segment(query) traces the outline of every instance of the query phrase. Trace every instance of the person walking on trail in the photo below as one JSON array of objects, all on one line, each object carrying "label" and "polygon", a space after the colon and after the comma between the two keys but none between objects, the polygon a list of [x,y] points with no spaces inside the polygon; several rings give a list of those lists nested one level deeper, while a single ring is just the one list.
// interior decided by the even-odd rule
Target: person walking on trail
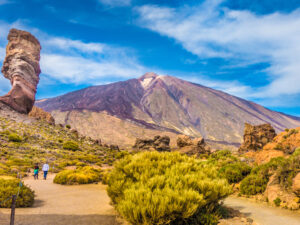
[{"label": "person walking on trail", "polygon": [[48,179],[47,178],[47,175],[49,170],[49,166],[47,162],[43,165],[42,171],[43,169],[44,175],[44,180]]},{"label": "person walking on trail", "polygon": [[35,164],[34,169],[34,179],[37,180],[38,178],[39,168],[38,164]]}]

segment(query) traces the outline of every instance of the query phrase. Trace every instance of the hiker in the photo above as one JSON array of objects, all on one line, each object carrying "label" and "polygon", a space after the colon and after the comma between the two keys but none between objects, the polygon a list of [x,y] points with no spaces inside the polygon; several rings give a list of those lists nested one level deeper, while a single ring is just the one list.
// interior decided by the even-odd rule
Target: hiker
[{"label": "hiker", "polygon": [[38,179],[39,167],[37,163],[36,163],[34,167],[34,179],[37,180]]},{"label": "hiker", "polygon": [[49,169],[49,166],[47,162],[43,165],[42,171],[43,169],[44,175],[44,180],[46,180]]}]

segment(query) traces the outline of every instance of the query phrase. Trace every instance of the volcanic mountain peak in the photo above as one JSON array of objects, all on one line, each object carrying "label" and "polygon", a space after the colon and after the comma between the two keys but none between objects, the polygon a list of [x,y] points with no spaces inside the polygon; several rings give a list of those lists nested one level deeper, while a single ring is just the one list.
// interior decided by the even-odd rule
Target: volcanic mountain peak
[{"label": "volcanic mountain peak", "polygon": [[158,75],[157,74],[153,72],[149,72],[145,74],[138,79],[139,80],[141,85],[145,90],[151,87],[155,82],[156,81],[164,76]]},{"label": "volcanic mountain peak", "polygon": [[152,78],[153,79],[158,77],[160,75],[155,74],[157,73],[152,72],[148,72],[146,73],[138,79],[141,80],[141,81],[148,78]]},{"label": "volcanic mountain peak", "polygon": [[147,73],[140,78],[111,84],[91,87],[50,99],[37,102],[38,106],[51,113],[58,123],[66,123],[70,124],[83,134],[97,138],[102,138],[106,143],[110,143],[112,137],[111,132],[115,132],[115,140],[111,143],[122,145],[122,142],[134,143],[136,137],[145,138],[163,131],[175,136],[180,133],[196,137],[203,137],[214,141],[230,143],[237,143],[241,142],[245,122],[255,125],[269,122],[277,131],[300,126],[300,119],[269,110],[259,105],[216,90],[192,83],[170,76],[163,76],[152,73]]}]

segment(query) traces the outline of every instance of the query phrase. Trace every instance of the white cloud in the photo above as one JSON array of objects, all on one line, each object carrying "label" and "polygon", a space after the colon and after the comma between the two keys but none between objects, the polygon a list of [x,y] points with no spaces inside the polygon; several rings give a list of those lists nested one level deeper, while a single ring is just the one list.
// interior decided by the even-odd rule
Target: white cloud
[{"label": "white cloud", "polygon": [[249,97],[249,93],[253,91],[251,87],[240,83],[237,81],[222,81],[210,79],[206,77],[202,76],[194,76],[190,77],[179,77],[182,79],[187,80],[191,82],[200,84],[214,89],[221,90],[232,95],[239,96],[237,97],[245,98]]},{"label": "white cloud", "polygon": [[106,78],[114,78],[112,77],[121,78],[126,78],[139,76],[143,73],[144,69],[143,67],[133,62],[130,64],[124,63],[121,61],[108,61],[104,60],[99,62],[93,60],[75,56],[67,56],[55,54],[43,54],[41,58],[41,67],[44,73],[53,78],[62,82],[67,83],[73,83],[78,84],[82,83],[89,84],[98,83],[101,79]]},{"label": "white cloud", "polygon": [[84,53],[93,53],[91,52],[99,53],[103,53],[106,46],[106,45],[99,43],[85,43],[81,41],[77,40],[73,40],[64,38],[55,37],[51,37],[51,38],[44,40],[43,43],[45,45],[52,48],[53,47],[56,49],[61,49],[66,50],[64,49],[73,50],[77,50]]},{"label": "white cloud", "polygon": [[131,5],[131,0],[98,0],[100,3],[108,6],[114,7],[118,7],[127,6]]},{"label": "white cloud", "polygon": [[139,76],[146,70],[143,66],[138,63],[134,55],[130,50],[101,43],[86,43],[79,40],[74,40],[57,37],[46,36],[40,41],[43,49],[41,57],[41,64],[42,72],[55,79],[65,83],[70,83],[81,84],[79,83],[92,84],[102,82],[102,78],[129,78]]},{"label": "white cloud", "polygon": [[140,25],[173,39],[184,47],[188,51],[202,58],[208,58],[217,57],[239,61],[239,64],[248,63],[266,62],[271,64],[267,71],[271,80],[270,84],[258,89],[254,88],[247,95],[253,97],[274,97],[282,95],[290,95],[300,93],[300,38],[300,9],[294,11],[288,14],[276,13],[265,15],[257,15],[249,11],[233,10],[220,7],[221,0],[206,0],[203,4],[197,7],[184,7],[176,9],[172,8],[149,5],[137,8],[140,16]]}]

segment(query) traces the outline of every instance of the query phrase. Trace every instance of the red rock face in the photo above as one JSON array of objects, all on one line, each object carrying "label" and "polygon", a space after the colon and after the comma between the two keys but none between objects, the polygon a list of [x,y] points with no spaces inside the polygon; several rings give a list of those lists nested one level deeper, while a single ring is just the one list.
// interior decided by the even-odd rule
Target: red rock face
[{"label": "red rock face", "polygon": [[13,109],[20,113],[28,114],[31,110],[34,104],[37,85],[39,81],[40,68],[39,64],[41,47],[39,41],[32,35],[28,32],[15,29],[11,29],[9,33],[7,38],[9,42],[6,49],[6,55],[5,59],[3,63],[2,72],[4,75],[4,77],[10,80],[12,85],[12,89],[4,96],[0,97],[0,101],[7,105]]}]

